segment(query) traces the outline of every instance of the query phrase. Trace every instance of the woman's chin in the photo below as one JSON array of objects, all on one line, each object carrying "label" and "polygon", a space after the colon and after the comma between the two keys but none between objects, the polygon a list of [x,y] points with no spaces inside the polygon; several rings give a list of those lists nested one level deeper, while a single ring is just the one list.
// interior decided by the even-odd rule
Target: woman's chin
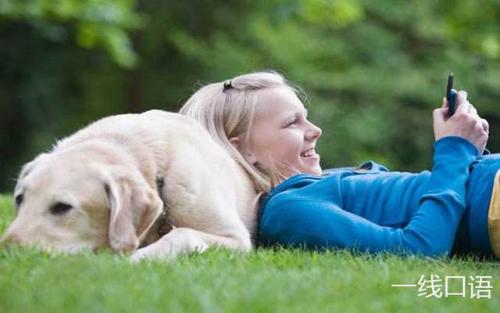
[{"label": "woman's chin", "polygon": [[320,176],[322,175],[322,170],[320,165],[318,164],[317,166],[304,168],[301,172],[302,173],[311,175]]},{"label": "woman's chin", "polygon": [[307,174],[316,175],[320,176],[322,172],[319,155],[314,156],[316,157],[306,158],[302,158],[303,167],[301,172]]}]

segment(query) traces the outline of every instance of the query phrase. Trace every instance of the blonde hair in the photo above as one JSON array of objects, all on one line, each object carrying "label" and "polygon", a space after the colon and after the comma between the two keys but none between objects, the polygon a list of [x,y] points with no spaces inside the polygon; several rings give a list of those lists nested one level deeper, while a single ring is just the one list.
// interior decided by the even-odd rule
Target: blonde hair
[{"label": "blonde hair", "polygon": [[288,87],[295,93],[301,93],[298,89],[292,86],[277,72],[270,71],[268,72],[258,72],[241,75],[225,81],[206,85],[196,91],[180,109],[179,113],[189,116],[197,120],[212,136],[243,168],[251,178],[257,191],[267,193],[276,183],[284,178],[277,170],[263,170],[246,161],[242,155],[229,139],[243,135],[243,141],[248,144],[253,121],[258,103],[258,94],[261,90],[278,87]]}]

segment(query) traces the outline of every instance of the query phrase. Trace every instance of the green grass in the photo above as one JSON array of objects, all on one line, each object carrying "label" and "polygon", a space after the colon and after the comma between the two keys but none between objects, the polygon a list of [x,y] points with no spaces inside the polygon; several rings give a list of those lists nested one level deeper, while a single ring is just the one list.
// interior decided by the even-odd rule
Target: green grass
[{"label": "green grass", "polygon": [[[35,250],[18,248],[0,251],[0,312],[167,312],[423,312],[496,312],[500,306],[500,263],[481,262],[470,259],[430,259],[411,257],[356,255],[341,251],[320,253],[295,250],[260,250],[247,254],[237,254],[222,250],[211,250],[206,253],[182,257],[174,262],[149,262],[136,265],[129,263],[125,257],[104,253],[95,255],[89,253],[76,256],[50,255]],[[428,278],[432,274],[440,275],[443,280],[447,276],[473,276],[486,275],[493,276],[491,299],[471,299],[468,291],[466,297],[430,298],[418,297],[417,288],[391,288],[391,284],[415,284],[422,274]],[[4,231],[8,223],[13,217],[11,199],[4,195],[0,200],[0,233]]]}]

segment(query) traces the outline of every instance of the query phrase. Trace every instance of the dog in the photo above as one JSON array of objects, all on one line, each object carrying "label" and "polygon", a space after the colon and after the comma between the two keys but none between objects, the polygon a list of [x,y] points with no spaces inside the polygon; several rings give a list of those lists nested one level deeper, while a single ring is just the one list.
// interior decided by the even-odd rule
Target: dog
[{"label": "dog", "polygon": [[245,251],[251,251],[256,229],[256,211],[257,195],[249,176],[225,150],[214,141],[209,133],[193,119],[179,114],[156,110],[139,114],[125,114],[106,117],[97,121],[56,143],[49,153],[42,153],[24,166],[20,173],[14,193],[16,216],[0,241],[5,245],[35,246],[44,250],[68,253],[76,253],[83,250],[93,250],[110,249],[115,252],[129,255],[133,261],[168,258],[195,251],[202,251],[213,246]]}]

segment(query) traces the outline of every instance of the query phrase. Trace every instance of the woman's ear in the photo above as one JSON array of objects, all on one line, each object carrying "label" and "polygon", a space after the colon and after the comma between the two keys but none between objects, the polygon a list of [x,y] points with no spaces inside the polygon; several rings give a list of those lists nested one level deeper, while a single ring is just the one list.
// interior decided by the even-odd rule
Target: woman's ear
[{"label": "woman's ear", "polygon": [[245,147],[247,146],[243,144],[242,140],[238,137],[233,137],[229,139],[229,140],[235,149],[237,149],[247,162],[253,165],[255,165],[257,162],[256,156]]},{"label": "woman's ear", "polygon": [[233,146],[235,148],[239,151],[240,151],[241,143],[241,141],[239,137],[233,137],[229,139],[230,142]]}]

